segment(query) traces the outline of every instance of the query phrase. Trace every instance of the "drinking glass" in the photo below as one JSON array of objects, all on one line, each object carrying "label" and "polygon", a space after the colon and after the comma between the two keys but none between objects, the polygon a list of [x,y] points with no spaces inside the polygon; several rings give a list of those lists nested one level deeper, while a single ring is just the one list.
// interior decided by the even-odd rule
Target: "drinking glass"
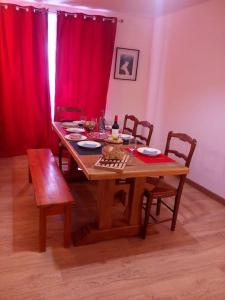
[{"label": "drinking glass", "polygon": [[138,144],[138,140],[136,139],[130,139],[129,142],[129,147],[128,147],[130,152],[130,156],[134,156],[134,153],[137,148]]},{"label": "drinking glass", "polygon": [[81,115],[80,118],[79,126],[82,127],[83,127],[83,125],[87,119],[87,116],[85,115]]},{"label": "drinking glass", "polygon": [[106,119],[105,122],[105,130],[107,131],[111,131],[112,129],[112,122],[113,124],[112,120],[110,120]]}]

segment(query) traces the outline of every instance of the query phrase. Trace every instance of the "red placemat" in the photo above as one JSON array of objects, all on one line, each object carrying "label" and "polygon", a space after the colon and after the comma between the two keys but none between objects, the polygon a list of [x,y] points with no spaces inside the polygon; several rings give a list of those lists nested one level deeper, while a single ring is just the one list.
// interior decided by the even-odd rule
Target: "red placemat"
[{"label": "red placemat", "polygon": [[[170,162],[174,162],[176,161],[167,156],[163,154],[158,155],[153,157],[154,156],[149,156],[140,154],[136,149],[134,152],[134,157],[136,157],[146,163],[161,163]],[[126,151],[129,152],[130,152],[129,148],[126,148]]]}]

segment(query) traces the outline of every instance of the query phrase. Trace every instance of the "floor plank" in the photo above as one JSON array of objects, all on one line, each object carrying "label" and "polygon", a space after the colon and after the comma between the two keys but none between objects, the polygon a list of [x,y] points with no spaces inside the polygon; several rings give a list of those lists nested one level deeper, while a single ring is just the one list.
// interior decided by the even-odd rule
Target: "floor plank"
[{"label": "floor plank", "polygon": [[[103,242],[97,244],[63,249],[63,223],[59,216],[49,217],[48,224],[47,249],[45,253],[38,253],[38,212],[35,206],[32,186],[28,184],[27,161],[25,156],[0,159],[0,300],[18,300],[22,299],[43,300],[48,299],[77,300],[96,299],[119,300],[181,300],[210,299],[224,300],[225,288],[225,207],[187,184],[184,189],[176,231],[171,233],[168,224],[164,223],[152,228],[152,232],[145,241],[138,238],[129,238]],[[84,182],[79,184],[71,184],[71,189],[78,200],[74,209],[74,226],[78,226],[89,220],[96,221],[96,206],[93,194],[95,187]]]}]

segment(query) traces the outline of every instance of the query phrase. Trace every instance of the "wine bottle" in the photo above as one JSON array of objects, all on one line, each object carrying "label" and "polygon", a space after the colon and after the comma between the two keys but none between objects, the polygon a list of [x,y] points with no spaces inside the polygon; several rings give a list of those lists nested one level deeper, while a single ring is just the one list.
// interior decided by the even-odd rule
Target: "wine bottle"
[{"label": "wine bottle", "polygon": [[118,136],[119,134],[119,128],[118,119],[118,115],[115,115],[114,122],[112,126],[112,135],[114,136]]}]

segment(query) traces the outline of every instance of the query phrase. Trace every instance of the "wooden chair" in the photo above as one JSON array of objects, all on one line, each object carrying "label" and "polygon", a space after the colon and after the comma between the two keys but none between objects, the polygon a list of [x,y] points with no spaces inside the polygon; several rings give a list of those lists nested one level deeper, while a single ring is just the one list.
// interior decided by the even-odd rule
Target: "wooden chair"
[{"label": "wooden chair", "polygon": [[130,115],[126,114],[124,120],[124,122],[122,132],[125,133],[132,134],[130,135],[135,135],[136,133],[136,131],[138,120],[134,115]]},{"label": "wooden chair", "polygon": [[135,138],[139,138],[137,139],[141,141],[140,142],[148,146],[149,146],[153,130],[153,126],[150,122],[146,121],[138,121],[136,126],[136,130],[134,134]]},{"label": "wooden chair", "polygon": [[[171,226],[171,230],[174,231],[176,226],[176,222],[178,213],[181,196],[186,177],[186,174],[179,177],[178,185],[179,186],[175,187],[166,182],[163,177],[155,178],[148,178],[148,183],[155,186],[152,190],[145,189],[144,195],[147,199],[146,203],[143,203],[143,207],[145,211],[144,223],[141,234],[143,239],[145,239],[147,232],[149,217],[150,217],[156,222],[154,223],[159,223],[167,221],[172,220]],[[197,141],[186,134],[182,133],[175,133],[170,131],[168,135],[165,151],[165,155],[173,154],[180,159],[183,159],[185,163],[185,166],[189,167],[197,142]],[[153,204],[153,199],[156,199],[156,206],[157,204],[156,212],[156,216],[160,216],[160,209],[162,204],[172,212],[172,217],[168,219],[162,220],[160,221],[151,214],[151,209]],[[174,148],[174,142],[179,142],[184,146],[188,146],[187,155],[179,151]],[[174,203],[173,207],[167,203],[162,200],[162,198],[168,198],[170,197],[174,197]]]},{"label": "wooden chair", "polygon": [[[75,117],[78,113],[80,115],[84,113],[83,109],[76,107],[64,107],[60,106],[56,108],[56,120],[62,122],[75,120],[74,115]],[[68,152],[66,148],[61,142],[59,142],[58,147],[59,147],[58,149],[59,167],[61,171],[62,169],[62,168],[63,162],[62,164],[63,152],[66,151],[68,156]],[[68,118],[68,115],[70,115],[70,118]],[[66,115],[66,119],[65,117]],[[70,157],[69,159],[71,159]]]},{"label": "wooden chair", "polygon": [[[124,123],[123,128],[123,132],[131,134],[136,138],[142,143],[148,146],[149,145],[153,130],[153,126],[150,122],[146,121],[140,121],[133,115],[125,115]],[[130,184],[133,184],[132,179],[128,180],[129,179],[123,179],[121,180],[117,180],[115,189],[116,193],[116,198],[118,198],[123,205],[126,206],[127,204],[127,200],[129,192]],[[132,121],[133,123],[133,127],[128,127],[128,121]],[[147,130],[148,129],[147,133],[142,131]]]},{"label": "wooden chair", "polygon": [[[78,114],[80,115],[85,113],[84,112],[82,108],[74,107],[70,107],[58,106],[56,109],[56,120],[61,122],[66,121],[73,121],[75,116]],[[67,117],[69,114],[69,118]]]},{"label": "wooden chair", "polygon": [[[120,202],[123,203],[124,206],[126,206],[126,199],[128,195],[130,186],[129,185],[127,180],[116,180],[115,187],[115,198],[119,199]],[[137,127],[137,125],[139,121],[134,115],[130,115],[126,114],[124,120],[124,122],[122,132],[123,133],[131,134],[131,135],[135,136]]]}]

